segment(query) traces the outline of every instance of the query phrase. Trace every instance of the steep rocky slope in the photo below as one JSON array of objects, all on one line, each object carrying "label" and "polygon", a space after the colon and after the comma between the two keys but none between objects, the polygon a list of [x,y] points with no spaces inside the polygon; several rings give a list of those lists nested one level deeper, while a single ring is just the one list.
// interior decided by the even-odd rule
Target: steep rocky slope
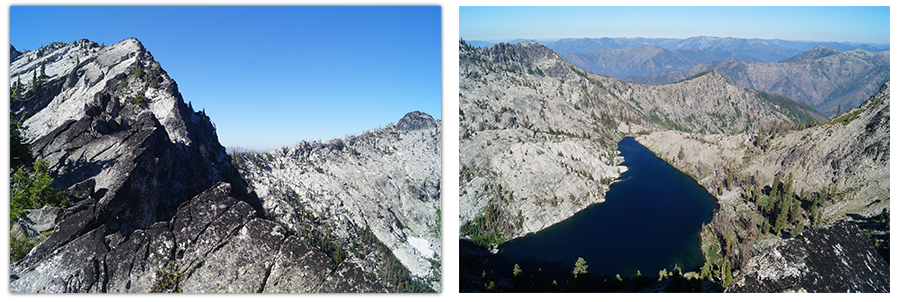
[{"label": "steep rocky slope", "polygon": [[[825,205],[823,212],[824,218],[832,220],[845,219],[850,215],[872,216],[889,207],[890,127],[889,123],[890,93],[890,82],[886,82],[878,91],[857,108],[853,108],[828,122],[806,129],[762,136],[753,132],[731,135],[699,135],[673,131],[653,133],[637,137],[638,141],[681,170],[691,173],[711,192],[717,191],[717,187],[722,186],[728,170],[737,175],[752,176],[759,184],[770,184],[777,175],[784,180],[792,173],[796,190],[803,190],[807,192],[830,191],[840,193],[841,198]],[[678,155],[681,150],[690,150],[681,159]]]},{"label": "steep rocky slope", "polygon": [[[608,94],[601,100],[588,98],[583,90],[589,82],[574,72],[548,48],[529,42],[514,45],[502,44],[476,50],[460,44],[460,225],[480,217],[499,218],[503,223],[492,227],[501,228],[504,237],[512,238],[537,231],[564,219],[590,204],[602,201],[611,179],[618,177],[623,168],[618,166],[622,159],[616,157],[615,142],[621,138],[612,130],[619,126],[606,112],[620,112],[627,107],[620,102],[613,102]],[[589,112],[602,112],[608,124],[604,125]],[[600,89],[595,84],[590,89]]]},{"label": "steep rocky slope", "polygon": [[877,253],[860,230],[853,224],[843,222],[828,227],[806,231],[795,238],[784,240],[768,248],[752,259],[726,292],[876,292],[885,293],[890,292],[890,276],[889,265]]},{"label": "steep rocky slope", "polygon": [[[397,122],[371,132],[323,143],[305,142],[263,153],[249,152],[231,153],[243,176],[263,202],[268,215],[293,230],[302,232],[301,228],[313,221],[328,229],[328,240],[336,241],[344,250],[350,251],[360,244],[360,230],[369,229],[412,274],[436,290],[440,290],[440,265],[442,250],[440,231],[441,122],[424,113],[416,111],[409,113]],[[360,257],[348,252],[353,261],[359,261],[370,271],[382,271],[387,269],[369,257]]]},{"label": "steep rocky slope", "polygon": [[564,61],[547,47],[531,41],[513,45],[501,43],[490,47],[476,49],[460,41],[460,219],[463,234],[496,243],[537,231],[562,220],[593,203],[602,202],[609,185],[624,169],[617,155],[616,144],[625,134],[670,129],[707,133],[736,133],[766,122],[798,122],[821,118],[813,109],[788,99],[738,87],[713,71],[678,83],[656,86],[642,85],[586,72]]},{"label": "steep rocky slope", "polygon": [[[10,292],[146,292],[163,283],[171,287],[156,290],[198,292],[314,291],[386,291],[355,263],[330,264],[323,252],[300,243],[277,224],[264,218],[262,204],[255,196],[246,192],[245,184],[217,139],[214,125],[203,112],[196,112],[184,102],[173,81],[138,40],[131,38],[106,47],[84,40],[68,43],[53,43],[37,50],[23,53],[10,64],[10,84],[16,95],[10,100],[11,119],[22,125],[33,154],[48,161],[55,187],[65,189],[70,206],[61,210],[46,209],[32,211],[46,212],[41,229],[53,226],[51,235],[10,267]],[[38,226],[30,219],[21,219],[13,229],[31,229]],[[279,277],[278,273],[286,270],[292,274]]]},{"label": "steep rocky slope", "polygon": [[732,60],[702,63],[685,70],[662,72],[644,77],[631,77],[626,80],[649,84],[668,83],[686,78],[698,73],[710,70],[715,70],[726,78],[743,87],[761,90],[771,93],[783,95],[798,101],[814,106],[817,110],[830,114],[836,113],[838,105],[845,109],[856,106],[867,97],[876,92],[879,86],[889,78],[890,51],[870,52],[859,49],[835,54],[834,49],[816,48],[778,63],[768,63]]},{"label": "steep rocky slope", "polygon": [[[784,237],[796,235],[800,229],[813,230],[841,220],[849,221],[863,229],[868,239],[854,244],[842,243],[843,248],[870,249],[874,243],[884,258],[889,260],[889,224],[884,223],[890,212],[890,127],[889,122],[890,82],[886,82],[876,93],[859,106],[829,121],[806,129],[790,131],[764,131],[760,129],[736,135],[700,135],[671,131],[654,133],[638,137],[638,141],[678,168],[695,176],[708,191],[717,193],[721,209],[711,223],[702,229],[703,249],[708,262],[720,263],[725,258],[730,259],[736,267],[747,266],[745,275],[757,270],[752,261],[772,261],[771,256],[779,254],[773,250],[760,254],[762,249],[803,244],[797,240],[786,243]],[[883,287],[859,283],[868,272],[860,270],[841,271],[853,288],[834,289],[821,286],[834,286],[834,273],[827,260],[809,268],[771,271],[772,267],[797,266],[789,263],[767,264],[766,278],[796,284],[828,275],[830,279],[816,287],[796,285],[810,291],[883,291]],[[773,193],[780,179],[787,185],[788,200],[797,200],[783,231],[766,231],[775,215],[766,213],[778,195]],[[756,291],[782,291],[790,287],[768,287],[773,282],[765,281],[768,285],[745,290]],[[824,248],[801,247],[801,249],[820,250]]]}]

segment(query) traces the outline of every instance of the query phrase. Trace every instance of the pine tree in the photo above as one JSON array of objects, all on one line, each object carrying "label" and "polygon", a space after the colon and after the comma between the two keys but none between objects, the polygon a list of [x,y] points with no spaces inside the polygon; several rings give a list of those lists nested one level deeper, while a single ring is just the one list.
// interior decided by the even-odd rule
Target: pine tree
[{"label": "pine tree", "polygon": [[41,86],[41,81],[37,74],[37,70],[35,70],[33,74],[32,85],[32,93],[35,95],[37,95]]},{"label": "pine tree", "polygon": [[35,160],[31,154],[29,144],[24,141],[24,138],[20,130],[21,126],[14,121],[12,112],[10,112],[10,167],[12,171],[18,170],[23,166],[27,167],[32,165]]},{"label": "pine tree", "polygon": [[584,292],[590,290],[593,284],[593,280],[591,275],[588,271],[588,266],[586,262],[583,258],[579,257],[576,262],[574,268],[572,272],[574,279],[571,285],[573,290],[577,292]]},{"label": "pine tree", "polygon": [[21,96],[21,83],[20,76],[18,76],[16,81],[11,89],[12,90],[11,94],[11,98],[20,98]]},{"label": "pine tree", "polygon": [[516,262],[513,269],[513,275],[512,279],[513,287],[514,291],[519,292],[528,290],[528,283],[522,270]]},{"label": "pine tree", "polygon": [[728,287],[732,281],[733,276],[732,278],[731,266],[730,262],[726,261],[724,261],[724,265],[722,267],[722,272],[721,270],[722,275],[723,287]]},{"label": "pine tree", "polygon": [[585,260],[581,257],[579,257],[576,262],[574,270],[572,271],[573,275],[577,277],[577,276],[582,274],[586,274],[587,272],[588,265],[587,265]]}]

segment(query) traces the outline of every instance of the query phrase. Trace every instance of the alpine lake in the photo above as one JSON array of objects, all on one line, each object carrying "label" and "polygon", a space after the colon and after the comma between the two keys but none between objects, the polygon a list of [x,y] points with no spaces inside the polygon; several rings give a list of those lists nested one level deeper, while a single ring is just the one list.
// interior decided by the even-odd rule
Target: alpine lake
[{"label": "alpine lake", "polygon": [[710,221],[717,206],[716,199],[694,180],[656,156],[632,137],[627,137],[618,143],[618,149],[624,157],[623,165],[629,169],[609,188],[605,202],[591,205],[568,219],[538,232],[498,245],[499,252],[488,259],[482,268],[499,276],[511,276],[514,265],[518,264],[525,274],[533,275],[538,269],[551,280],[570,280],[577,258],[584,258],[592,275],[601,279],[613,279],[617,274],[624,278],[634,276],[640,271],[642,275],[655,277],[664,268],[671,272],[677,265],[685,272],[699,269],[704,264],[699,233],[702,226]]}]

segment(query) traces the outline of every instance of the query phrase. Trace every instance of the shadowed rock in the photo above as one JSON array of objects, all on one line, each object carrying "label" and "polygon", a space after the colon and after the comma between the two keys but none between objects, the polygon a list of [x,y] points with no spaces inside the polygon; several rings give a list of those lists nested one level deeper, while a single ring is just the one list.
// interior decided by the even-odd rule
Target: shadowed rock
[{"label": "shadowed rock", "polygon": [[346,261],[337,266],[319,249],[311,247],[276,223],[257,216],[255,211],[245,202],[233,198],[229,183],[220,183],[182,205],[171,220],[156,223],[146,228],[136,230],[126,237],[120,237],[118,233],[107,235],[105,224],[95,228],[55,249],[45,257],[29,256],[24,260],[12,265],[10,292],[149,292],[159,280],[157,272],[171,267],[184,278],[177,286],[185,292],[203,293],[228,292],[386,292],[385,288],[356,264]]}]

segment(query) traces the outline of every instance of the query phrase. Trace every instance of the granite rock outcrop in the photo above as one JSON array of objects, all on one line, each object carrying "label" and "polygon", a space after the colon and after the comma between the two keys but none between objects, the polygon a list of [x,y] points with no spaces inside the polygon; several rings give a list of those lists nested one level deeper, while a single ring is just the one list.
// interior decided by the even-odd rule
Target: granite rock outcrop
[{"label": "granite rock outcrop", "polygon": [[[219,144],[214,125],[208,116],[185,103],[174,82],[137,39],[131,38],[106,47],[87,40],[52,43],[37,50],[21,53],[10,64],[10,84],[17,91],[10,103],[11,118],[22,125],[33,156],[48,161],[55,188],[64,189],[69,208],[32,210],[13,226],[27,236],[52,230],[51,234],[24,257],[10,265],[10,291],[16,293],[51,292],[147,292],[153,290],[179,290],[187,292],[385,291],[384,287],[368,277],[357,263],[330,263],[323,252],[300,242],[279,224],[265,218],[261,201],[247,190],[225,149]],[[304,270],[306,277],[269,275],[280,270]],[[297,259],[284,266],[284,258]]]},{"label": "granite rock outcrop", "polygon": [[848,222],[841,222],[828,227],[812,229],[804,232],[794,238],[782,240],[766,249],[756,256],[750,259],[747,265],[739,274],[732,285],[726,288],[726,292],[744,293],[753,292],[823,292],[831,293],[840,292],[890,292],[890,276],[889,265],[875,250],[858,227]]}]

